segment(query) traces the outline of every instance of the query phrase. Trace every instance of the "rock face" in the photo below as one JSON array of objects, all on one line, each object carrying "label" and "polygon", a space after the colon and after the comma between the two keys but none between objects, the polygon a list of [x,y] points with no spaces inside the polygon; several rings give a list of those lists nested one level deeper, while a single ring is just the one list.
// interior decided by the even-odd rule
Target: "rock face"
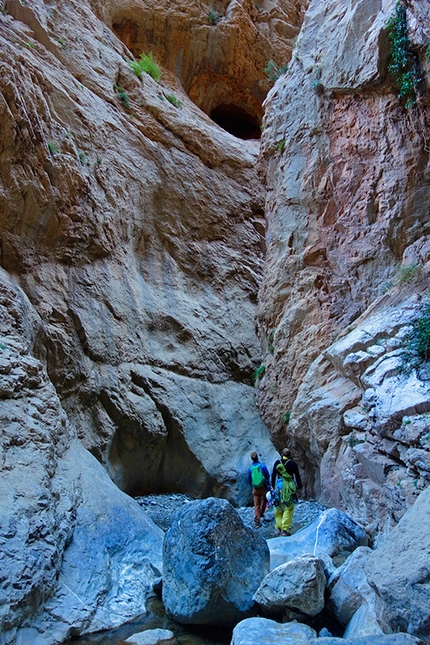
[{"label": "rock face", "polygon": [[328,585],[330,592],[328,607],[333,613],[337,620],[343,625],[347,625],[353,616],[365,601],[372,598],[374,594],[368,583],[364,570],[364,566],[372,550],[367,547],[358,547],[348,558],[344,564],[331,576]]},{"label": "rock face", "polygon": [[[428,282],[425,266],[430,258],[428,210],[430,204],[428,139],[429,135],[429,65],[424,53],[430,38],[429,6],[422,0],[407,4],[408,37],[422,80],[415,105],[407,111],[389,69],[390,45],[386,25],[395,8],[395,1],[342,3],[314,0],[309,5],[288,72],[279,79],[266,100],[265,128],[262,137],[262,166],[267,182],[268,249],[264,278],[260,291],[258,320],[259,336],[266,350],[264,375],[260,381],[258,399],[260,411],[279,445],[289,440],[300,465],[307,470],[307,491],[345,510],[363,524],[377,531],[395,522],[413,502],[417,492],[428,484],[428,447],[418,429],[427,424],[422,415],[430,409],[428,385],[425,375],[396,376],[397,354],[414,310],[419,311]],[[339,344],[331,345],[340,334],[346,335],[352,328],[356,334],[346,339],[342,359],[336,354]],[[375,325],[375,306],[380,319]]]},{"label": "rock face", "polygon": [[233,507],[225,500],[210,498],[206,500],[191,502],[178,512],[166,534],[163,549],[163,601],[167,613],[178,622],[185,623],[216,625],[233,625],[250,613],[254,605],[253,596],[263,578],[269,571],[269,551],[266,541],[254,529],[245,526]]},{"label": "rock face", "polygon": [[376,606],[379,623],[394,632],[405,631],[423,639],[427,644],[430,631],[430,617],[429,613],[430,593],[429,587],[430,575],[430,536],[423,518],[428,517],[430,501],[430,487],[419,496],[412,508],[406,513],[384,542],[369,558],[366,564],[366,572],[369,583],[375,589],[379,602]]},{"label": "rock face", "polygon": [[25,296],[4,271],[0,270],[0,385],[2,393],[0,404],[0,460],[2,465],[0,519],[0,559],[2,563],[2,577],[0,587],[0,628],[2,645],[18,642],[60,643],[72,633],[85,633],[115,626],[145,612],[146,599],[152,590],[152,583],[162,568],[161,553],[162,533],[132,499],[122,493],[110,480],[104,469],[80,444],[41,363],[30,354],[42,334],[41,322]]},{"label": "rock face", "polygon": [[[154,3],[141,0],[62,2],[50,9],[40,0],[23,5],[17,0],[8,0],[1,16],[2,40],[0,45],[2,178],[0,211],[1,265],[17,279],[43,321],[44,337],[36,349],[38,358],[46,358],[48,373],[83,444],[107,467],[114,481],[127,493],[190,492],[195,496],[223,495],[240,504],[249,498],[242,476],[253,448],[272,460],[271,440],[254,404],[254,371],[261,361],[261,350],[254,329],[254,317],[265,249],[264,192],[255,168],[263,100],[268,87],[264,69],[271,57],[280,65],[287,60],[303,15],[304,3],[286,0],[275,4],[263,2],[260,8],[247,0],[230,3]],[[127,63],[143,51],[152,51],[164,74],[158,83],[146,72],[140,80]],[[217,109],[233,127],[252,126],[251,139],[242,141],[208,117]]]}]

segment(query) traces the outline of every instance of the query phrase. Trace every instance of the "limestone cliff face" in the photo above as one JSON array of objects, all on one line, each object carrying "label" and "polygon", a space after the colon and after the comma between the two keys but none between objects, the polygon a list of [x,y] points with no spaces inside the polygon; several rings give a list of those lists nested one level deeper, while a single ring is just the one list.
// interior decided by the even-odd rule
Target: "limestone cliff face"
[{"label": "limestone cliff face", "polygon": [[[408,492],[399,495],[399,481],[405,480],[406,489],[428,486],[428,444],[419,444],[427,422],[418,415],[430,410],[430,401],[427,383],[420,379],[402,396],[407,381],[388,375],[387,353],[402,346],[401,340],[414,316],[418,315],[427,287],[425,266],[429,259],[429,105],[428,101],[429,67],[425,54],[430,37],[429,8],[426,2],[406,3],[411,55],[421,78],[416,105],[406,110],[388,70],[390,46],[386,25],[397,4],[388,1],[344,3],[316,1],[310,3],[288,72],[279,79],[267,100],[262,150],[267,184],[268,253],[259,306],[259,335],[266,349],[265,372],[259,387],[259,408],[278,442],[292,440],[308,473],[308,488],[372,526],[380,526],[392,512],[397,519],[413,499]],[[387,289],[395,290],[394,301],[378,301],[379,321],[373,320],[374,310],[364,313]],[[413,447],[421,449],[424,467],[412,466],[405,453]],[[354,329],[359,336],[347,335],[341,360],[338,355],[336,336]],[[413,439],[404,430],[411,421],[424,430]],[[360,451],[350,431],[362,429]],[[373,379],[365,370],[375,370],[378,363],[385,365]],[[354,408],[362,419],[344,418]],[[416,402],[414,391],[422,394]]]},{"label": "limestone cliff face", "polygon": [[[197,495],[222,494],[237,501],[247,498],[247,485],[242,476],[251,449],[261,449],[270,460],[274,451],[254,403],[253,375],[262,353],[253,326],[265,250],[264,197],[255,169],[259,146],[258,135],[267,83],[264,68],[271,57],[279,64],[288,56],[302,15],[301,2],[263,3],[259,9],[249,1],[213,4],[136,2],[58,2],[49,7],[40,1],[7,0],[1,19],[0,63],[1,67],[1,266],[18,280],[43,321],[43,336],[34,351],[43,359],[69,418],[76,426],[82,442],[107,466],[115,482],[127,492],[186,490]],[[160,83],[144,72],[140,81],[127,62],[142,52],[152,52],[163,73]],[[231,130],[246,137],[242,140],[225,131],[206,115],[211,115]]]}]

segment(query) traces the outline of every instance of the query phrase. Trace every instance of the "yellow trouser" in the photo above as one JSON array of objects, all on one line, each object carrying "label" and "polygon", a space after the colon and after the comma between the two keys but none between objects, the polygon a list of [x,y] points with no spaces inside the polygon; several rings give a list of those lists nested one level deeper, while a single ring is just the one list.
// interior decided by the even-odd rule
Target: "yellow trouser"
[{"label": "yellow trouser", "polygon": [[286,532],[289,532],[292,522],[294,511],[294,503],[289,506],[277,507],[274,508],[274,515],[276,524],[276,528]]}]

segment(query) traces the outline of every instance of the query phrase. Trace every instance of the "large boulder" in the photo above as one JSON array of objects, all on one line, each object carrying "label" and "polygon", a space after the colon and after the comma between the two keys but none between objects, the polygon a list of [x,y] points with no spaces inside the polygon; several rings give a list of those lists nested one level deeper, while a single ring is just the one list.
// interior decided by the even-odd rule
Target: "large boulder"
[{"label": "large boulder", "polygon": [[210,498],[186,504],[176,515],[166,535],[163,547],[163,600],[167,613],[178,622],[185,623],[220,625],[231,625],[250,614],[254,604],[253,596],[263,578],[269,571],[269,550],[263,537],[256,530],[245,526],[236,511],[226,500]]},{"label": "large boulder", "polygon": [[314,629],[306,625],[295,622],[281,624],[269,619],[260,617],[252,617],[244,620],[237,624],[233,631],[231,645],[304,645],[308,645],[311,639],[317,636]]},{"label": "large boulder", "polygon": [[357,548],[329,579],[328,586],[330,593],[327,607],[341,624],[347,625],[353,616],[366,600],[370,600],[374,597],[374,592],[368,583],[364,569],[365,564],[371,552],[371,548],[362,546]]},{"label": "large boulder", "polygon": [[271,570],[299,556],[306,554],[312,554],[323,560],[329,574],[333,573],[342,558],[344,559],[359,546],[367,546],[368,540],[365,530],[347,515],[338,509],[329,509],[310,524],[287,539],[283,537],[268,540],[270,554]]},{"label": "large boulder", "polygon": [[0,584],[0,628],[2,645],[18,642],[45,645],[62,642],[72,634],[87,633],[116,626],[144,613],[146,600],[152,592],[152,584],[162,567],[161,553],[163,534],[132,499],[123,493],[112,483],[104,469],[80,444],[42,364],[32,355],[43,334],[43,327],[24,294],[6,274],[0,270],[0,427],[0,461],[3,469],[0,484],[0,557],[2,573]]},{"label": "large boulder", "polygon": [[304,555],[274,569],[265,577],[254,595],[254,599],[266,614],[280,614],[286,609],[298,611],[309,616],[316,616],[324,607],[324,593],[326,585],[326,580],[323,561],[313,555]]},{"label": "large boulder", "polygon": [[365,636],[357,638],[352,638],[324,637],[310,640],[308,645],[389,645],[421,645],[421,642],[416,638],[409,634],[401,633],[402,634],[384,635],[378,635],[376,640],[374,636]]},{"label": "large boulder", "polygon": [[407,511],[397,526],[391,532],[385,542],[378,547],[375,552],[370,555],[365,568],[369,583],[375,589],[378,601],[376,606],[380,625],[394,632],[404,631],[428,641],[430,630],[430,534],[425,518],[429,517],[430,509],[430,487],[421,493],[413,507]]}]

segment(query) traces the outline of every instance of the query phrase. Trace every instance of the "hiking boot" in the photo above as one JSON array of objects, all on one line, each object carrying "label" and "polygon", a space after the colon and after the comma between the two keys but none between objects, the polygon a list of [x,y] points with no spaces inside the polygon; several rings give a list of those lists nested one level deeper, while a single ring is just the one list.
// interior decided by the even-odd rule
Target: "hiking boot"
[{"label": "hiking boot", "polygon": [[261,523],[257,521],[254,521],[254,528],[259,529],[257,528],[261,528]]},{"label": "hiking boot", "polygon": [[276,530],[275,528],[275,534],[276,536],[280,536],[281,534],[281,529],[277,528]]},{"label": "hiking boot", "polygon": [[282,534],[280,535],[285,536],[291,536],[291,533],[287,531],[282,531]]}]

